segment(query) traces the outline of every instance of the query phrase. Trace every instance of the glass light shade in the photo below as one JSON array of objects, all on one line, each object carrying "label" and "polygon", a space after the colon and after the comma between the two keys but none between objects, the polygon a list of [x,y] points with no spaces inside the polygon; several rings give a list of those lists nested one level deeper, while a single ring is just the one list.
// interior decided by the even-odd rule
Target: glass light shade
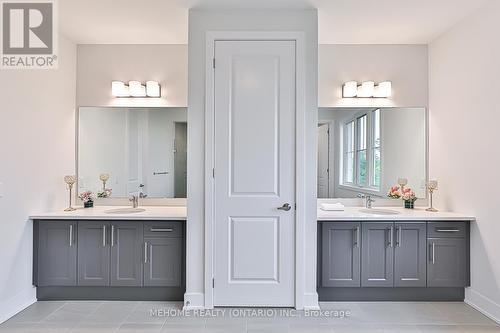
[{"label": "glass light shade", "polygon": [[65,183],[71,186],[76,183],[76,176],[74,175],[68,175],[64,176],[64,179]]},{"label": "glass light shade", "polygon": [[146,84],[146,92],[148,97],[160,97],[160,86],[158,82],[154,81],[147,81]]},{"label": "glass light shade", "polygon": [[99,177],[101,181],[105,181],[109,180],[109,174],[100,174],[100,177]]},{"label": "glass light shade", "polygon": [[342,96],[345,98],[352,98],[357,96],[358,90],[358,86],[356,81],[350,81],[343,84],[343,92]]},{"label": "glass light shade", "polygon": [[358,89],[357,97],[367,98],[368,97],[373,97],[374,93],[375,83],[372,81],[364,81]]},{"label": "glass light shade", "polygon": [[391,96],[392,94],[392,82],[390,81],[383,81],[385,82],[381,82],[375,87],[373,97],[382,98],[386,98]]},{"label": "glass light shade", "polygon": [[436,180],[429,180],[428,184],[427,186],[429,190],[436,190],[438,187],[438,181]]},{"label": "glass light shade", "polygon": [[146,95],[146,87],[139,81],[129,81],[129,90],[130,96],[135,97],[145,97]]},{"label": "glass light shade", "polygon": [[128,88],[125,84],[124,82],[118,81],[112,81],[112,95],[116,97],[125,97],[129,96],[129,93]]}]

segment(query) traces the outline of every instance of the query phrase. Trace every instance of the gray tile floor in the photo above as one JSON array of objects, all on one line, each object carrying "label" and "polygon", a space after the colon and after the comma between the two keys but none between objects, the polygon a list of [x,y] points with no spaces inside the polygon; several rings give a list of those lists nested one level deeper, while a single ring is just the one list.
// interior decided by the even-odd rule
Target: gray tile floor
[{"label": "gray tile floor", "polygon": [[463,333],[500,332],[500,326],[464,303],[416,303],[410,302],[372,303],[321,303],[322,312],[298,312],[287,309],[217,309],[211,312],[190,312],[186,314],[179,313],[182,303],[172,302],[124,302],[78,301],[73,302],[37,302],[1,325],[0,332],[38,333],[43,332],[99,333],[104,332],[159,332],[194,333],[198,332],[223,333],[263,332],[267,333],[282,332],[290,333],[343,332],[392,332],[396,333],[415,332],[458,332]]}]

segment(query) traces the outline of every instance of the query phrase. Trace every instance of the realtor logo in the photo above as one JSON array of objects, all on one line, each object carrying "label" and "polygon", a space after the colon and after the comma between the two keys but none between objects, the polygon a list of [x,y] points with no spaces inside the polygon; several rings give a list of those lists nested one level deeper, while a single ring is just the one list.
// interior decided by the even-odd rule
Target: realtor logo
[{"label": "realtor logo", "polygon": [[2,30],[1,35],[2,39],[1,68],[56,68],[57,64],[55,32],[54,0],[24,2],[12,0],[2,0],[1,5]]}]

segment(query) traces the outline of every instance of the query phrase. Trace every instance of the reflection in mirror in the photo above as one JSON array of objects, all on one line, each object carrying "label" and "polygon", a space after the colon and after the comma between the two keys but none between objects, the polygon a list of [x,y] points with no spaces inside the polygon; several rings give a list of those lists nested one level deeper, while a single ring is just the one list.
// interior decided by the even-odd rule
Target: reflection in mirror
[{"label": "reflection in mirror", "polygon": [[427,172],[426,119],[426,110],[422,108],[319,108],[318,135],[318,173],[317,184],[318,198],[354,198],[361,193],[382,197],[386,197],[390,187],[398,184],[398,179],[407,179],[407,187],[411,187],[418,198],[426,198],[425,184]]},{"label": "reflection in mirror", "polygon": [[116,198],[138,195],[143,198],[186,198],[187,152],[187,108],[143,108],[81,107],[79,111],[78,156],[78,188],[80,193],[88,190],[96,193],[103,192],[103,188],[111,189],[111,197]]}]

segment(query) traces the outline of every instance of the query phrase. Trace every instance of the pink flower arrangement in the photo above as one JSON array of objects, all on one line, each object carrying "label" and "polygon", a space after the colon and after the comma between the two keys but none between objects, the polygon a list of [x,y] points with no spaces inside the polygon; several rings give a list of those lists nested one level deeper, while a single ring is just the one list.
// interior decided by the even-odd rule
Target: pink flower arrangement
[{"label": "pink flower arrangement", "polygon": [[391,187],[387,195],[389,198],[396,199],[401,199],[405,201],[413,202],[417,200],[417,198],[414,192],[411,188],[405,186],[402,190],[400,186],[396,185]]},{"label": "pink flower arrangement", "polygon": [[417,198],[414,192],[411,188],[404,188],[402,192],[402,197],[401,195],[402,200],[406,201],[413,202],[417,200]]},{"label": "pink flower arrangement", "polygon": [[400,186],[392,186],[389,191],[387,195],[388,197],[393,199],[397,199],[401,198]]},{"label": "pink flower arrangement", "polygon": [[86,191],[81,193],[77,196],[81,199],[84,203],[90,202],[88,201],[93,201],[95,197],[94,198],[94,194],[90,191]]}]

